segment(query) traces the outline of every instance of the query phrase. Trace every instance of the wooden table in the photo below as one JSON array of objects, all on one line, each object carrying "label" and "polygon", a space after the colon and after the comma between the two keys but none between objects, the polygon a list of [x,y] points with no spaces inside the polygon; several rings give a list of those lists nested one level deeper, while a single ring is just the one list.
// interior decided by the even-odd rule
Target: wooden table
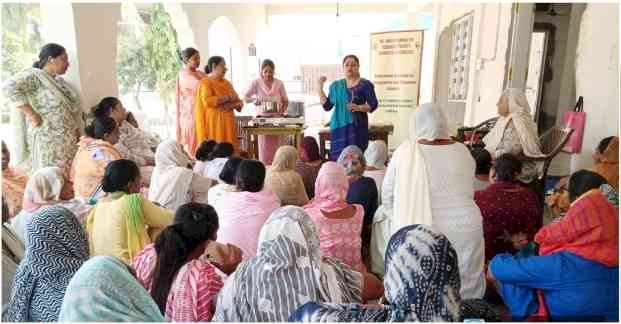
[{"label": "wooden table", "polygon": [[248,151],[250,158],[258,159],[258,135],[272,135],[285,136],[292,135],[295,140],[295,145],[299,152],[300,146],[302,142],[302,134],[306,126],[301,126],[297,125],[293,126],[258,126],[244,126],[242,127],[246,135],[247,143],[249,143],[249,147]]},{"label": "wooden table", "polygon": [[[369,141],[376,140],[383,140],[388,146],[388,136],[393,133],[395,127],[391,124],[383,123],[371,123],[369,126]],[[330,141],[330,127],[323,127],[319,132],[319,141],[320,153],[323,158],[327,159],[329,158],[328,154],[329,152],[326,145],[326,142]]]}]

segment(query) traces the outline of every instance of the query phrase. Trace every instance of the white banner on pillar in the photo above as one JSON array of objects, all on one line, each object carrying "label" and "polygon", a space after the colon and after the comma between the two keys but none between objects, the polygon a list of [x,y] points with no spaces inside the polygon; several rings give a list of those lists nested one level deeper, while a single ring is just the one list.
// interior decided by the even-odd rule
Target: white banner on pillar
[{"label": "white banner on pillar", "polygon": [[371,33],[371,56],[370,61],[372,82],[374,83],[377,97],[379,101],[379,112],[397,112],[404,109],[417,107],[419,99],[423,40],[423,31],[416,30],[402,31]]}]

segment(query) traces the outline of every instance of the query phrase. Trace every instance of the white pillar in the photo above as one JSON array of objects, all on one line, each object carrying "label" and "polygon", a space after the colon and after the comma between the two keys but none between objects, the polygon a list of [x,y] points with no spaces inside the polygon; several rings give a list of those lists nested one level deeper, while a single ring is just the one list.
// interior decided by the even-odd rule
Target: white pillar
[{"label": "white pillar", "polygon": [[165,10],[170,16],[172,25],[176,32],[177,36],[177,41],[179,46],[182,50],[189,47],[197,48],[194,33],[190,25],[188,17],[184,9],[182,4],[178,3],[169,3],[165,2],[164,5]]},{"label": "white pillar", "polygon": [[511,41],[509,81],[508,81],[509,87],[525,89],[526,79],[529,61],[530,46],[532,35],[533,24],[534,18],[533,3],[516,3],[514,5],[516,10],[513,19],[513,32]]},{"label": "white pillar", "polygon": [[118,87],[116,75],[117,26],[120,16],[120,3],[59,3],[41,2],[42,36],[45,43],[54,42],[66,47],[69,56],[70,66],[64,78],[70,82],[80,94],[82,102],[82,107],[86,112],[104,96],[118,96]]}]

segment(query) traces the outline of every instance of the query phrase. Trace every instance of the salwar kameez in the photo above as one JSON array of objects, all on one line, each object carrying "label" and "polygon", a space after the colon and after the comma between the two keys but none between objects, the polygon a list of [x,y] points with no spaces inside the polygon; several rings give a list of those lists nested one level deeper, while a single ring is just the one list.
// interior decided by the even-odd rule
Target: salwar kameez
[{"label": "salwar kameez", "polygon": [[194,110],[196,94],[196,90],[201,79],[206,78],[205,74],[196,70],[184,69],[179,72],[177,80],[176,101],[177,106],[176,117],[176,137],[178,142],[183,145],[184,149],[191,155],[193,155],[198,145],[195,132],[195,115]]},{"label": "salwar kameez", "polygon": [[347,83],[345,79],[335,81],[331,84],[327,100],[323,106],[324,110],[328,111],[335,108],[330,121],[330,160],[336,160],[340,155],[342,150],[351,145],[357,145],[363,152],[368,147],[368,117],[367,113],[359,112],[351,112],[347,106],[350,102],[358,105],[367,104],[371,107],[371,113],[377,108],[378,102],[374,90],[373,84],[369,81],[365,79],[360,79],[359,83],[351,88],[347,88]]},{"label": "salwar kameez", "polygon": [[[284,103],[288,101],[287,95],[282,81],[275,79],[269,88],[263,79],[259,78],[259,79],[254,80],[244,95],[247,97],[256,96],[259,103],[268,97],[272,97],[276,98],[280,107],[284,105]],[[270,135],[263,135],[258,137],[259,153],[259,159],[266,165],[271,165],[273,161],[274,155],[280,144],[280,136]],[[257,115],[264,116],[269,115],[257,108]]]},{"label": "salwar kameez", "polygon": [[30,68],[8,80],[3,89],[4,94],[13,110],[29,104],[41,118],[42,122],[39,126],[33,126],[31,122],[26,122],[24,114],[20,111],[15,115],[16,120],[12,123],[16,130],[17,146],[18,150],[13,152],[16,162],[29,174],[43,167],[54,166],[70,163],[74,157],[78,147],[75,145],[84,126],[83,113],[80,108],[78,96],[62,78],[52,76],[43,70],[35,68]]},{"label": "salwar kameez", "polygon": [[231,143],[237,152],[239,149],[239,142],[237,136],[237,129],[235,115],[232,110],[222,108],[217,106],[218,98],[224,96],[235,97],[237,102],[241,101],[238,97],[233,87],[229,81],[223,79],[219,80],[208,78],[201,79],[197,92],[195,107],[196,129],[196,142],[200,143],[208,139],[214,140],[219,143],[224,142]]}]

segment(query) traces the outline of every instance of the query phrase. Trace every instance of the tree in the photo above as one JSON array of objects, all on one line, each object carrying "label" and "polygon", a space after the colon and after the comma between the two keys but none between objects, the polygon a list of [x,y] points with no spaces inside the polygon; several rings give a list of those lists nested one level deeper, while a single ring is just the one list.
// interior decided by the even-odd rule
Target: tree
[{"label": "tree", "polygon": [[[1,50],[2,60],[2,71],[1,76],[2,80],[6,80],[26,68],[31,66],[37,56],[42,44],[41,36],[39,30],[39,4],[15,3],[6,3],[2,5],[2,46]],[[1,108],[3,114],[0,123],[9,123],[8,115],[9,107],[3,104]]]},{"label": "tree", "polygon": [[144,40],[139,39],[130,27],[132,26],[120,25],[121,29],[119,35],[119,49],[117,59],[117,79],[119,83],[121,93],[125,94],[132,92],[134,101],[138,109],[142,110],[139,96],[142,89],[155,89],[156,85],[156,76],[150,67],[148,55],[150,54],[146,50]]},{"label": "tree", "polygon": [[140,23],[129,18],[127,24],[121,25],[119,40],[119,49],[117,61],[117,77],[121,86],[121,93],[133,92],[137,107],[141,109],[139,94],[142,89],[150,89],[157,90],[167,112],[168,106],[174,99],[177,72],[181,69],[181,65],[176,33],[172,25],[170,18],[163,5],[158,3],[153,6],[150,22],[144,29],[142,37],[137,37],[133,24]]},{"label": "tree", "polygon": [[40,23],[39,4],[13,3],[6,3],[2,5],[2,79],[5,80],[15,74],[30,66],[37,56],[42,43],[40,32],[38,27]]},{"label": "tree", "polygon": [[180,49],[177,42],[177,35],[175,30],[172,25],[170,16],[165,10],[162,3],[155,4],[150,25],[145,34],[146,46],[147,52],[149,53],[150,65],[156,76],[156,85],[158,89],[166,111],[168,111],[168,104],[172,103],[176,88],[176,80],[178,71],[182,68],[180,57]]}]

